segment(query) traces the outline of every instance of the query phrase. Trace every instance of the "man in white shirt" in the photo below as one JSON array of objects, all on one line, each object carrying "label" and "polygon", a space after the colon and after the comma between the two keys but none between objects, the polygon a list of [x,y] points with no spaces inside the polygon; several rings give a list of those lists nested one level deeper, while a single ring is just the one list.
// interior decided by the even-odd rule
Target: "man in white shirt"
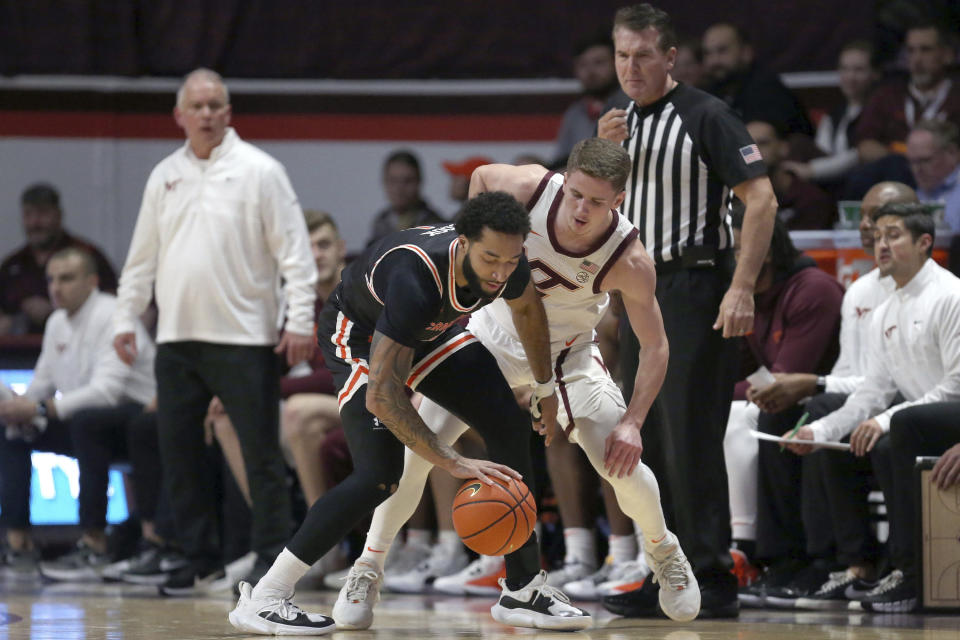
[{"label": "man in white shirt", "polygon": [[[906,407],[960,400],[960,280],[931,260],[935,224],[923,205],[905,205],[885,205],[875,212],[875,250],[880,276],[890,276],[896,284],[895,292],[873,312],[867,336],[868,365],[863,382],[838,410],[798,430],[794,438],[808,442],[788,445],[797,454],[807,454],[814,448],[807,443],[837,441],[849,434],[852,453],[860,457],[869,453],[882,484],[891,518],[891,539],[894,549],[907,547],[911,523],[897,509],[894,488],[886,483],[887,474],[882,471],[890,458],[888,433],[892,416]],[[867,605],[899,585],[885,579],[862,601]],[[905,401],[889,406],[899,392]],[[904,582],[902,572],[893,582]]]},{"label": "man in white shirt", "polygon": [[[206,477],[202,423],[212,398],[217,395],[233,421],[241,445],[253,505],[251,545],[258,557],[254,572],[266,570],[289,536],[290,508],[278,435],[279,369],[276,353],[284,353],[290,366],[311,357],[314,348],[313,331],[316,271],[301,208],[283,167],[275,159],[242,140],[229,125],[231,112],[227,88],[218,74],[205,68],[190,72],[178,93],[174,117],[187,136],[186,144],[156,165],[146,184],[143,201],[119,287],[114,346],[125,362],[136,354],[137,344],[131,329],[134,318],[147,306],[155,286],[158,311],[157,372],[160,448],[179,541],[191,564],[170,577],[160,590],[167,595],[186,595],[227,583],[213,579],[223,575],[217,521],[218,501]],[[286,323],[282,339],[277,335],[281,304],[286,303]]]},{"label": "man in white shirt", "polygon": [[[773,563],[764,578],[741,593],[741,601],[746,604],[764,604],[769,596],[775,604],[812,608],[846,605],[845,587],[857,580],[872,581],[879,548],[870,526],[867,499],[871,469],[869,461],[826,450],[803,459],[801,508],[790,512],[797,520],[786,525],[805,534],[807,555],[814,558],[836,554],[837,561],[851,569],[842,584],[833,580],[827,593],[823,588],[828,581],[815,575],[800,586],[800,574],[808,563],[787,557]],[[841,311],[840,354],[829,375],[821,376],[811,373],[773,373],[776,382],[761,389],[751,389],[747,394],[755,404],[732,411],[731,416],[744,414],[744,421],[756,425],[760,411],[785,416],[783,429],[794,427],[796,417],[783,412],[809,397],[803,409],[814,420],[839,409],[849,395],[860,385],[867,370],[866,330],[874,310],[894,291],[895,284],[891,277],[881,277],[879,269],[874,269],[852,283],[844,295]],[[860,234],[862,247],[872,254],[874,246],[872,213],[889,203],[917,203],[916,193],[909,186],[896,182],[880,182],[868,191],[861,204]],[[727,442],[737,433],[735,450],[728,455],[732,477],[738,477],[737,469],[748,466],[745,461],[757,455],[757,443],[748,441],[750,424],[733,424],[728,424]],[[750,506],[750,496],[755,500],[756,491],[739,491],[738,504]],[[792,496],[797,496],[795,484],[779,487]],[[734,514],[750,514],[752,510],[741,506]]]},{"label": "man in white shirt", "polygon": [[49,451],[78,457],[80,472],[79,516],[82,535],[76,551],[56,563],[50,577],[56,579],[95,578],[108,562],[105,532],[106,520],[108,469],[111,459],[128,457],[139,463],[135,473],[140,482],[137,489],[147,521],[152,521],[160,481],[155,429],[152,441],[139,437],[150,430],[141,427],[144,408],[156,394],[153,372],[154,345],[140,322],[133,325],[143,348],[130,366],[120,361],[112,347],[115,296],[98,291],[97,265],[91,254],[80,248],[66,248],[53,255],[47,263],[48,290],[56,310],[47,321],[33,380],[24,395],[0,400],[0,422],[5,423],[5,438],[0,438],[0,525],[6,529],[9,565],[17,571],[34,573],[37,557],[29,532],[31,451]]}]

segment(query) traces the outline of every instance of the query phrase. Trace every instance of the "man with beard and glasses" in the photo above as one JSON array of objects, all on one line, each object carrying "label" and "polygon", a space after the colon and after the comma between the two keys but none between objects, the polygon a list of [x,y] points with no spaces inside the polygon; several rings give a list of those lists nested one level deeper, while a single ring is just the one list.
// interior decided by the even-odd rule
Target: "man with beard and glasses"
[{"label": "man with beard and glasses", "polygon": [[26,244],[5,258],[0,266],[0,334],[43,333],[45,321],[54,308],[48,294],[45,265],[51,256],[67,247],[79,247],[90,253],[96,264],[100,290],[113,294],[117,287],[117,277],[107,258],[93,245],[68,233],[63,227],[59,193],[51,184],[38,183],[28,187],[21,195],[21,206]]},{"label": "man with beard and glasses", "polygon": [[[374,243],[343,271],[341,282],[318,318],[317,337],[337,386],[342,421],[354,462],[353,474],[313,504],[301,527],[257,586],[240,582],[240,599],[229,620],[236,628],[250,633],[313,635],[329,633],[337,627],[329,617],[305,613],[290,602],[298,579],[364,517],[396,490],[403,470],[404,446],[458,478],[477,478],[486,483],[522,477],[532,481],[527,414],[519,407],[492,354],[456,321],[501,297],[506,300],[537,383],[533,401],[542,408],[542,428],[554,430],[558,403],[551,369],[549,329],[522,246],[531,226],[525,209],[508,193],[489,193],[467,201],[454,225],[419,227],[393,233]],[[502,620],[515,626],[579,629],[590,625],[591,616],[571,605],[564,594],[546,585],[535,534],[523,546],[506,557],[510,617]],[[483,437],[492,461],[464,458],[430,431],[409,400],[407,389],[419,391],[475,428]],[[367,589],[381,578],[375,571],[363,583],[349,576],[357,589]]]}]

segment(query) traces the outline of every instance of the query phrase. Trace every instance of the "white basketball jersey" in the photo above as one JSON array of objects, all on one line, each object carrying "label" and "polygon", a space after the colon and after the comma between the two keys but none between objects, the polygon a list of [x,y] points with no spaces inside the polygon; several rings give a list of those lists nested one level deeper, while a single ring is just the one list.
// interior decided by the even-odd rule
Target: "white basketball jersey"
[{"label": "white basketball jersey", "polygon": [[[550,332],[552,353],[556,353],[577,343],[593,341],[594,329],[602,317],[609,303],[609,296],[600,289],[603,278],[625,249],[638,236],[638,231],[625,217],[614,211],[610,225],[592,247],[583,252],[575,253],[562,249],[557,242],[554,227],[562,197],[563,175],[550,172],[543,179],[527,207],[530,213],[531,230],[524,245],[532,276],[545,308]],[[477,321],[493,321],[514,338],[519,340],[508,305],[501,298],[473,315]]]}]

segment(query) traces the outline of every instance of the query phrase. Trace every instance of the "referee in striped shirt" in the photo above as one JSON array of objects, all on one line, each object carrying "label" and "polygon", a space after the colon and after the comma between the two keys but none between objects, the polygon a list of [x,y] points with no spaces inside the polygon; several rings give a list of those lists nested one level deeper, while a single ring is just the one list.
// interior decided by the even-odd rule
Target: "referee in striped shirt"
[{"label": "referee in striped shirt", "polygon": [[[724,102],[695,88],[675,82],[670,74],[676,57],[676,36],[669,15],[644,3],[618,10],[614,22],[615,61],[620,85],[632,101],[625,110],[612,109],[598,123],[598,136],[623,143],[634,160],[622,210],[638,228],[642,242],[656,263],[658,297],[670,346],[668,369],[662,389],[644,424],[645,458],[663,484],[664,509],[694,567],[702,593],[701,617],[733,617],[739,614],[736,579],[731,574],[729,501],[723,450],[723,438],[738,372],[738,346],[733,339],[753,329],[755,282],[768,250],[777,204],[760,152],[742,123]],[[642,616],[656,614],[657,587],[648,579],[642,589],[603,599],[606,608],[622,615]],[[740,259],[733,268],[730,219],[726,205],[731,191],[746,204]],[[621,357],[625,389],[632,389],[638,346],[631,330],[623,332]]]}]

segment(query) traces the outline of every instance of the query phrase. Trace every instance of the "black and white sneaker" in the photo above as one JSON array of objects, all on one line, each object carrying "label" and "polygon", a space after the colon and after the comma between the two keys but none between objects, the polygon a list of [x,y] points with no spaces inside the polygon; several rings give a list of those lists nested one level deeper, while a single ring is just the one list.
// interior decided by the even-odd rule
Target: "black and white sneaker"
[{"label": "black and white sneaker", "polygon": [[310,636],[324,635],[336,631],[336,625],[332,618],[318,614],[310,614],[305,612],[288,599],[260,598],[255,600],[252,596],[252,586],[246,582],[239,582],[240,596],[236,607],[229,615],[229,621],[237,629],[245,632],[266,635],[287,635]]},{"label": "black and white sneaker", "polygon": [[859,579],[852,570],[848,569],[843,571],[831,572],[828,579],[815,593],[797,598],[795,602],[795,607],[801,609],[821,610],[838,609],[849,609],[849,600],[846,595],[848,588]]},{"label": "black and white sneaker", "polygon": [[98,552],[81,540],[78,541],[74,550],[52,561],[40,563],[40,572],[43,577],[49,580],[71,582],[81,582],[100,581],[102,571],[112,563],[109,554]]},{"label": "black and white sneaker", "polygon": [[918,607],[918,591],[914,580],[908,578],[899,570],[894,570],[882,580],[878,584],[861,602],[862,608],[867,611],[883,613],[907,613],[915,611]]},{"label": "black and white sneaker", "polygon": [[502,592],[498,602],[491,609],[492,618],[501,623],[512,626],[556,630],[580,630],[588,628],[592,625],[592,618],[588,613],[570,604],[569,598],[560,590],[546,584],[547,576],[546,571],[542,571],[526,585],[515,591],[508,590],[504,577],[499,580]]},{"label": "black and white sneaker", "polygon": [[230,590],[232,584],[223,568],[207,572],[199,571],[192,563],[187,565],[169,575],[166,579],[158,588],[161,595],[176,597],[190,597],[206,595]]},{"label": "black and white sneaker", "polygon": [[879,581],[869,581],[859,578],[857,578],[854,582],[848,585],[844,593],[847,600],[859,602],[869,594],[874,589],[878,586]]},{"label": "black and white sneaker", "polygon": [[120,580],[129,584],[148,585],[161,585],[169,578],[172,573],[188,565],[188,560],[180,552],[168,547],[159,547],[149,543],[141,552],[128,560],[127,565],[120,573]]}]

